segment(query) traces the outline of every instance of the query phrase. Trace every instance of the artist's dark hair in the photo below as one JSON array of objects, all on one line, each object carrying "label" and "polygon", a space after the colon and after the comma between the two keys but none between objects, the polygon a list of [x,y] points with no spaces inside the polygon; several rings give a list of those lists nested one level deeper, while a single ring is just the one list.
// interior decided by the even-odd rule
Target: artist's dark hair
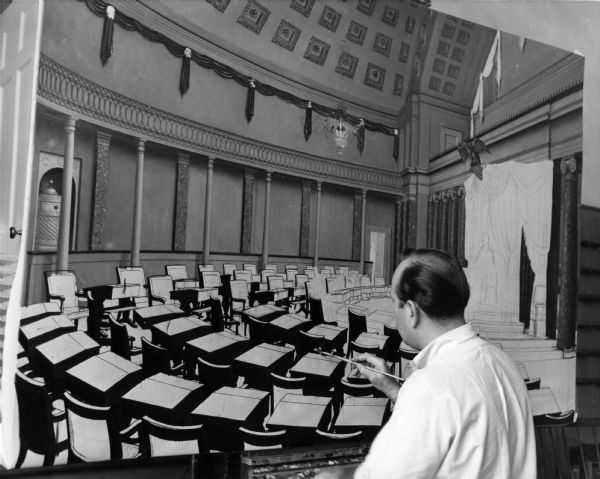
[{"label": "artist's dark hair", "polygon": [[434,249],[415,249],[407,254],[403,261],[404,269],[400,277],[393,286],[395,295],[402,301],[413,300],[430,318],[439,318],[463,315],[470,296],[470,289],[462,267],[454,257],[442,251]]}]

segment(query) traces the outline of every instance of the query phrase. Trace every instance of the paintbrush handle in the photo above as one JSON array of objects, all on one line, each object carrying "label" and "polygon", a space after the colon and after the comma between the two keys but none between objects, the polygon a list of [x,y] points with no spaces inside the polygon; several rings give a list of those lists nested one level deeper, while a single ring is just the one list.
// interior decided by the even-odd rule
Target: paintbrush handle
[{"label": "paintbrush handle", "polygon": [[319,351],[320,354],[327,356],[335,357],[339,359],[344,362],[355,365],[360,365],[372,371],[389,377],[402,383],[404,382],[404,378],[399,377],[389,373],[382,371],[376,369],[358,362],[330,353],[322,351]]}]

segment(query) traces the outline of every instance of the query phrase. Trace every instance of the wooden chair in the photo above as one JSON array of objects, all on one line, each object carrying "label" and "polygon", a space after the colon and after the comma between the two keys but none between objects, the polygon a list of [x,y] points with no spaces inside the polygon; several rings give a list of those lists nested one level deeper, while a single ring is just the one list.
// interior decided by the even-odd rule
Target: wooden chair
[{"label": "wooden chair", "polygon": [[228,386],[235,387],[237,383],[237,377],[234,373],[231,365],[223,365],[215,364],[198,357],[197,362],[198,379],[207,389],[211,393],[224,386]]},{"label": "wooden chair", "polygon": [[257,431],[248,429],[243,427],[239,427],[239,432],[241,433],[243,446],[245,451],[251,450],[272,449],[279,449],[286,446],[287,430],[267,431]]},{"label": "wooden chair", "polygon": [[199,288],[217,288],[222,287],[221,278],[218,272],[212,271],[205,271],[199,273]]},{"label": "wooden chair", "polygon": [[271,379],[271,413],[286,393],[302,395],[306,384],[306,377],[292,377],[282,376],[272,372],[270,373]]},{"label": "wooden chair", "polygon": [[177,289],[191,287],[198,287],[199,282],[189,277],[187,267],[184,263],[180,265],[165,265],[165,274],[171,276],[173,283],[174,288]]},{"label": "wooden chair", "polygon": [[237,265],[235,264],[229,264],[225,263],[224,265],[223,263],[223,274],[226,275],[232,275],[235,270],[237,269]]},{"label": "wooden chair", "polygon": [[148,377],[160,372],[172,375],[183,375],[185,372],[185,363],[182,362],[176,365],[172,359],[168,350],[151,342],[146,337],[141,337],[142,351],[142,355],[143,361],[142,366],[146,376]]},{"label": "wooden chair", "polygon": [[376,389],[370,382],[362,383],[350,382],[343,377],[341,380],[341,389],[345,399],[347,396],[356,397],[374,397],[376,394]]},{"label": "wooden chair", "polygon": [[395,365],[400,362],[400,356],[399,349],[402,339],[397,329],[384,325],[383,331],[385,336],[388,336],[389,339],[387,340],[381,353],[381,356],[386,362],[391,363],[392,371],[393,373],[396,370]]},{"label": "wooden chair", "polygon": [[309,306],[310,317],[313,323],[318,325],[323,323],[332,325],[337,326],[338,322],[326,322],[324,319],[324,315],[323,311],[322,300],[318,298],[307,292],[307,295]]},{"label": "wooden chair", "polygon": [[54,271],[44,271],[46,282],[48,301],[59,304],[61,312],[71,319],[78,326],[79,319],[83,318],[87,318],[89,314],[87,298],[82,290],[78,288],[76,274],[70,270],[58,270]]},{"label": "wooden chair", "polygon": [[338,433],[323,431],[317,428],[315,431],[315,442],[317,445],[322,444],[338,444],[346,442],[357,442],[363,439],[363,432],[360,430],[348,433]]},{"label": "wooden chair", "polygon": [[277,265],[275,264],[266,264],[263,269],[266,270],[271,270],[275,272],[277,275]]},{"label": "wooden chair", "polygon": [[374,345],[370,346],[363,345],[359,344],[354,341],[350,341],[347,347],[353,351],[351,352],[360,354],[367,353],[377,356],[381,356],[381,351],[379,347]]},{"label": "wooden chair", "polygon": [[351,307],[348,307],[348,344],[346,356],[351,358],[353,347],[353,343],[358,337],[362,333],[367,331],[367,325],[366,314]]},{"label": "wooden chair", "polygon": [[[117,322],[113,317],[109,318],[111,335],[110,342],[110,350],[128,360],[132,360],[132,357],[136,357],[142,355],[142,349],[134,346],[134,337],[129,335],[125,324]],[[138,363],[141,361],[141,357],[136,361],[132,361]]]},{"label": "wooden chair", "polygon": [[235,281],[243,280],[247,282],[248,286],[252,281],[252,275],[251,271],[247,270],[243,269],[245,270],[235,270],[233,274],[233,277]]},{"label": "wooden chair", "polygon": [[157,421],[147,416],[143,416],[140,432],[140,447],[144,454],[151,457],[180,455],[189,454],[196,454],[207,452],[206,447],[206,441],[204,435],[204,428],[203,424],[186,426],[172,425]]},{"label": "wooden chair", "polygon": [[284,277],[279,275],[269,275],[267,279],[268,290],[273,294],[273,299],[276,305],[280,305],[285,302],[289,296],[289,292],[287,288],[285,288],[284,281]]},{"label": "wooden chair", "polygon": [[109,407],[93,406],[80,401],[72,396],[66,391],[64,395],[67,414],[67,420],[69,440],[69,462],[89,462],[139,457],[139,432],[140,420],[136,420],[122,430],[118,430],[116,413]]},{"label": "wooden chair", "polygon": [[269,276],[277,275],[277,273],[275,270],[271,269],[265,269],[261,271],[260,276],[261,276],[260,281],[264,283],[266,283]]},{"label": "wooden chair", "polygon": [[297,335],[296,352],[296,360],[297,360],[305,355],[310,352],[312,352],[316,349],[323,349],[324,345],[324,336],[320,335],[316,335],[305,331],[299,330]]},{"label": "wooden chair", "polygon": [[202,265],[198,264],[197,268],[199,273],[206,271],[215,271],[214,265],[211,264],[207,265]]},{"label": "wooden chair", "polygon": [[339,290],[342,289],[339,278],[331,278],[329,277],[325,279],[326,285],[326,291],[327,293],[331,293]]},{"label": "wooden chair", "polygon": [[127,267],[117,267],[116,270],[119,284],[138,284],[143,287],[144,291],[140,291],[140,296],[134,298],[136,308],[137,307],[144,307],[149,305],[149,301],[146,290],[147,290],[146,277],[143,267],[137,266],[131,266]]},{"label": "wooden chair", "polygon": [[246,270],[251,272],[251,274],[257,275],[257,265],[253,263],[244,263],[243,266],[243,270]]},{"label": "wooden chair", "polygon": [[27,376],[18,368],[15,372],[15,386],[18,406],[20,449],[15,468],[20,468],[26,457],[28,450],[44,456],[43,466],[53,465],[57,454],[68,449],[68,443],[64,419],[66,418],[63,401],[54,397],[47,388],[42,378],[33,378]]},{"label": "wooden chair", "polygon": [[214,332],[218,332],[222,331],[227,327],[228,329],[235,328],[235,333],[239,335],[239,326],[240,322],[236,320],[225,320],[222,306],[221,302],[219,298],[211,294],[210,298],[208,301],[210,309],[210,321]]},{"label": "wooden chair", "polygon": [[151,306],[156,303],[163,304],[174,304],[178,303],[170,298],[170,293],[174,290],[172,277],[168,275],[156,275],[148,277],[148,285],[150,305]]}]

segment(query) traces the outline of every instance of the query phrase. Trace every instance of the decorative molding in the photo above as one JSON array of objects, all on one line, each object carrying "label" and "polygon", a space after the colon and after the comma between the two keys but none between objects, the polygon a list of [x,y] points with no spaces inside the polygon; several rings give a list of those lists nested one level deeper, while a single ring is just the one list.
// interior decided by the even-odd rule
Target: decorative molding
[{"label": "decorative molding", "polygon": [[300,256],[309,256],[310,236],[310,205],[312,186],[312,182],[308,181],[302,181],[302,194],[301,215],[300,238]]},{"label": "decorative molding", "polygon": [[100,250],[103,248],[104,236],[104,229],[106,220],[109,170],[110,162],[110,142],[111,136],[102,132],[98,132],[96,140],[96,164],[94,189],[93,216],[90,250]]},{"label": "decorative molding", "polygon": [[175,222],[173,242],[173,249],[176,251],[186,251],[187,217],[188,196],[189,188],[189,154],[182,152],[178,152],[177,159],[177,180],[176,189],[175,212]]},{"label": "decorative molding", "polygon": [[254,169],[246,168],[244,172],[243,210],[242,217],[241,254],[251,254],[251,247],[253,223],[254,190],[255,178],[255,174]]},{"label": "decorative molding", "polygon": [[362,203],[363,199],[364,191],[356,190],[354,193],[353,218],[352,241],[352,261],[359,261],[360,257],[361,246],[361,235],[362,213]]},{"label": "decorative molding", "polygon": [[402,187],[401,175],[396,172],[377,169],[318,156],[268,144],[199,123],[150,106],[119,94],[90,81],[63,67],[45,55],[41,55],[38,82],[38,97],[41,103],[67,114],[76,113],[81,119],[120,131],[130,135],[194,152],[242,164],[302,178],[321,179],[336,184],[352,187],[366,187],[370,190],[401,195]]}]

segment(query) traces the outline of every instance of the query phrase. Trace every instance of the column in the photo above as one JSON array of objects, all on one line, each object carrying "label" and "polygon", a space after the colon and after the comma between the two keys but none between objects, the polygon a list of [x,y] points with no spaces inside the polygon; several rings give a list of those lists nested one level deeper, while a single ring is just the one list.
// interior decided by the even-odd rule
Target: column
[{"label": "column", "polygon": [[312,185],[310,181],[302,181],[302,194],[301,215],[300,238],[300,256],[305,257],[309,256],[310,232],[310,198],[312,189]]},{"label": "column", "polygon": [[434,199],[435,195],[433,194],[429,196],[428,206],[427,225],[427,247],[432,249],[433,245],[433,227],[434,205]]},{"label": "column", "polygon": [[575,157],[568,157],[560,161],[560,167],[562,183],[561,220],[562,227],[559,254],[560,267],[559,288],[560,292],[558,318],[558,331],[557,346],[563,350],[572,350],[575,346],[578,286],[578,231],[577,184],[578,180],[577,161]]},{"label": "column", "polygon": [[448,250],[448,191],[446,190],[440,193],[441,206],[440,211],[440,231],[439,248],[447,252]]},{"label": "column", "polygon": [[431,248],[439,248],[440,245],[439,240],[440,213],[440,197],[439,193],[434,193],[433,198],[433,211],[432,234],[432,239]]},{"label": "column", "polygon": [[317,194],[316,215],[315,242],[313,264],[315,268],[318,268],[319,256],[320,232],[320,217],[321,197],[321,193],[322,183],[319,181],[317,181]]},{"label": "column", "polygon": [[457,258],[460,264],[465,267],[468,266],[465,257],[465,189],[462,185],[457,188]]},{"label": "column", "polygon": [[354,193],[353,216],[352,250],[352,254],[351,259],[354,261],[360,261],[361,253],[360,255],[361,243],[361,221],[362,215],[361,211],[362,194],[360,190],[356,190]]},{"label": "column", "polygon": [[72,184],[74,153],[75,118],[69,116],[65,123],[65,148],[63,168],[62,185],[61,207],[59,223],[59,230],[57,250],[57,270],[68,270],[68,258],[70,243],[70,232],[71,226],[70,222],[72,193]]},{"label": "column", "polygon": [[395,219],[394,242],[394,267],[398,264],[401,252],[403,247],[402,244],[403,233],[402,228],[403,228],[402,219],[402,201],[403,197],[397,196],[395,203]]},{"label": "column", "polygon": [[400,154],[399,162],[399,166],[398,170],[401,171],[406,167],[406,157],[405,153],[406,133],[404,125],[398,128],[399,132],[398,134],[399,138],[399,156]]},{"label": "column", "polygon": [[254,170],[250,168],[246,168],[244,172],[243,210],[242,215],[242,229],[241,250],[242,254],[250,254],[251,250],[253,223],[253,212],[254,190],[255,174]]},{"label": "column", "polygon": [[96,142],[96,160],[95,171],[94,194],[92,218],[92,229],[90,241],[90,250],[101,250],[104,245],[104,231],[106,220],[110,158],[109,152],[111,136],[102,132],[98,132]]},{"label": "column", "polygon": [[409,230],[410,226],[409,221],[409,207],[410,201],[406,197],[402,203],[402,223],[403,233],[402,250],[406,249],[409,245]]},{"label": "column", "polygon": [[202,264],[204,265],[209,264],[210,248],[210,236],[211,214],[211,206],[213,173],[214,161],[214,157],[209,157],[207,165],[207,174],[205,194],[204,230],[203,239],[203,247]]},{"label": "column", "polygon": [[175,223],[173,243],[173,249],[176,251],[185,251],[186,247],[187,217],[187,211],[189,187],[189,154],[178,151],[177,166],[177,179],[176,188],[175,211]]},{"label": "column", "polygon": [[265,179],[265,201],[264,218],[263,241],[262,261],[263,269],[268,263],[269,239],[270,196],[271,182],[271,171],[267,171]]},{"label": "column", "polygon": [[[419,165],[419,122],[418,124],[419,118],[415,113],[411,119],[411,158],[410,165],[416,167],[420,166]],[[417,108],[414,105],[413,108]]]},{"label": "column", "polygon": [[365,244],[366,222],[366,202],[367,190],[363,188],[362,193],[362,197],[361,220],[361,230],[360,253],[359,273],[364,273],[364,256]]},{"label": "column", "polygon": [[404,129],[404,160],[403,158],[405,168],[409,166],[411,162],[411,123],[406,121]]},{"label": "column", "polygon": [[457,216],[456,212],[457,206],[457,189],[454,187],[449,190],[448,226],[448,252],[456,258],[458,258],[457,243]]},{"label": "column", "polygon": [[140,261],[141,233],[142,217],[143,182],[144,152],[145,154],[145,141],[139,138],[137,149],[137,163],[135,189],[134,212],[134,222],[131,259],[131,266],[140,266]]}]

